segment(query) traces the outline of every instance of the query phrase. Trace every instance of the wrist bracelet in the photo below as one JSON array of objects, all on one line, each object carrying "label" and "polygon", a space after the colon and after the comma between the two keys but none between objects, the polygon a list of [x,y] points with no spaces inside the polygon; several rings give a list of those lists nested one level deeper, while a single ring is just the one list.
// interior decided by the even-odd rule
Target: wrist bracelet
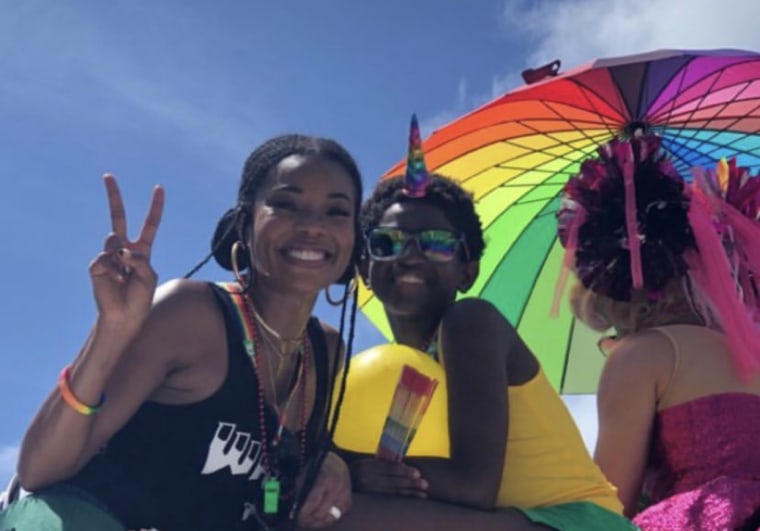
[{"label": "wrist bracelet", "polygon": [[72,392],[69,381],[70,379],[71,366],[69,365],[62,370],[60,375],[58,385],[61,396],[66,404],[79,413],[85,415],[92,415],[98,412],[105,402],[105,392],[101,396],[99,402],[96,406],[90,406],[80,401]]}]

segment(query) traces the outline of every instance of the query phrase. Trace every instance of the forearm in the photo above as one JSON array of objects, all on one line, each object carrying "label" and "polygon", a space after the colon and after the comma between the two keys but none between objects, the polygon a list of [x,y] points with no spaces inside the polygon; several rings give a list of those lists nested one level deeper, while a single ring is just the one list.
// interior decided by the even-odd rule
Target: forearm
[{"label": "forearm", "polygon": [[330,449],[330,451],[336,454],[345,462],[350,465],[350,464],[358,459],[374,458],[374,455],[355,452],[343,449],[336,446],[332,443]]},{"label": "forearm", "polygon": [[501,469],[497,473],[492,469],[478,466],[474,463],[465,463],[457,464],[454,460],[439,458],[411,458],[403,460],[407,464],[421,471],[422,477],[428,482],[427,494],[429,498],[483,510],[489,510],[495,507],[500,483]]},{"label": "forearm", "polygon": [[[98,415],[85,415],[75,410],[65,402],[57,386],[42,405],[26,433],[20,451],[18,470],[20,481],[26,490],[33,490],[68,477],[76,473],[90,457],[92,429]],[[98,404],[108,381],[121,355],[129,343],[129,337],[122,333],[97,324],[93,331],[72,365],[69,383],[71,391],[78,400],[85,404],[94,405]]]},{"label": "forearm", "polygon": [[[405,458],[402,463],[419,471],[422,479],[429,485],[425,490],[426,497],[479,509],[491,509],[495,507],[501,476],[501,467],[479,466],[475,463],[468,463],[459,466],[450,459],[426,457]],[[354,462],[369,459],[377,459],[374,455],[359,453],[333,447],[334,451],[346,462],[355,474],[360,472],[354,469]],[[362,479],[355,477],[354,488],[359,492],[376,492],[370,489],[362,489]],[[493,472],[498,468],[498,473]]]}]

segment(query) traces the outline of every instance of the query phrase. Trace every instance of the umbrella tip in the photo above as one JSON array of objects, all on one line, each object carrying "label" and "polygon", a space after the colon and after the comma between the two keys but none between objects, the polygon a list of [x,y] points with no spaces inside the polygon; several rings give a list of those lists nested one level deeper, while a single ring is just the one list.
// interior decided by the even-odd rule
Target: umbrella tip
[{"label": "umbrella tip", "polygon": [[526,84],[533,84],[548,78],[557,76],[562,62],[558,59],[537,68],[531,68],[524,70],[521,74],[523,79]]},{"label": "umbrella tip", "polygon": [[624,135],[631,139],[644,137],[649,135],[650,131],[650,127],[647,123],[640,121],[633,121],[626,125],[624,129]]}]

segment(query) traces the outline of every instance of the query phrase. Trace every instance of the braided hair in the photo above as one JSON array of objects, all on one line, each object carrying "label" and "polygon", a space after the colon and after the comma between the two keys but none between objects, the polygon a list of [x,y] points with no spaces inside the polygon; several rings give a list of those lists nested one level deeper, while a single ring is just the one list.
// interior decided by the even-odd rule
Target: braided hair
[{"label": "braided hair", "polygon": [[[291,516],[292,522],[314,483],[333,438],[345,389],[352,350],[357,309],[357,296],[351,282],[355,275],[355,264],[361,251],[361,240],[358,221],[363,191],[361,175],[353,158],[343,146],[331,139],[295,134],[288,134],[272,138],[255,149],[248,157],[243,168],[236,205],[225,212],[218,221],[211,240],[211,252],[184,276],[189,278],[213,258],[219,266],[229,271],[233,270],[231,256],[233,245],[242,237],[236,228],[250,224],[252,207],[258,193],[270,172],[283,160],[293,155],[321,157],[336,163],[346,170],[356,190],[354,210],[356,240],[352,259],[343,275],[337,282],[344,286],[338,334],[342,338],[344,333],[347,307],[350,303],[349,327],[344,358],[344,367],[337,400],[331,413],[325,414],[325,429],[327,434],[306,472],[300,492],[296,496]],[[340,341],[330,373],[329,397],[332,396],[341,364]],[[250,268],[250,258],[247,252],[239,252],[236,257],[237,266],[243,271]]]}]

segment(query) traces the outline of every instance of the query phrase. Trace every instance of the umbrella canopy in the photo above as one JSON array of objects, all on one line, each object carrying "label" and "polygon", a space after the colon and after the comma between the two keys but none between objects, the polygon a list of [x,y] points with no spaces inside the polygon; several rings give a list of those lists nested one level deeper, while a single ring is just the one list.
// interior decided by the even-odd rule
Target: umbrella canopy
[{"label": "umbrella canopy", "polygon": [[[692,165],[710,166],[723,157],[737,156],[739,164],[757,172],[760,168],[760,53],[732,50],[702,51],[665,51],[601,60],[515,90],[435,131],[423,144],[429,170],[454,178],[473,194],[484,227],[487,246],[478,281],[466,295],[487,298],[501,310],[540,359],[551,382],[563,393],[594,393],[604,359],[597,347],[598,335],[573,318],[565,302],[556,320],[549,317],[556,280],[559,274],[563,250],[556,237],[555,214],[559,205],[559,194],[565,182],[579,171],[580,161],[595,153],[596,147],[617,135],[631,135],[637,130],[658,134],[680,173],[689,180]],[[380,303],[363,287],[360,293],[361,310],[390,338],[390,331]],[[403,173],[405,160],[389,170],[384,177]]]}]

